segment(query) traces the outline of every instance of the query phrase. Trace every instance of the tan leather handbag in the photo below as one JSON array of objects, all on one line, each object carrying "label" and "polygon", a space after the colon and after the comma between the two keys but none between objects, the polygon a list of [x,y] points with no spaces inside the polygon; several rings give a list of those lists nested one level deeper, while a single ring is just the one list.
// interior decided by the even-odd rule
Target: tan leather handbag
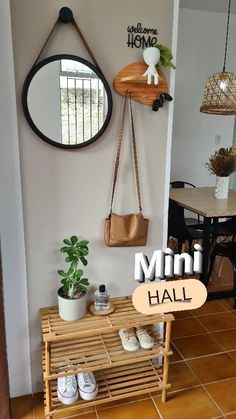
[{"label": "tan leather handbag", "polygon": [[[113,247],[136,246],[145,246],[147,241],[148,227],[149,220],[144,218],[142,213],[141,198],[139,178],[138,167],[137,154],[135,136],[133,116],[131,98],[131,94],[127,91],[126,93],[119,136],[118,141],[113,183],[109,217],[105,221],[104,241],[107,246]],[[122,142],[125,117],[128,95],[129,98],[132,139],[132,145],[134,161],[138,203],[139,207],[139,213],[135,214],[129,214],[121,216],[114,213],[112,211],[115,189],[117,181],[118,170],[120,161],[121,146]]]}]

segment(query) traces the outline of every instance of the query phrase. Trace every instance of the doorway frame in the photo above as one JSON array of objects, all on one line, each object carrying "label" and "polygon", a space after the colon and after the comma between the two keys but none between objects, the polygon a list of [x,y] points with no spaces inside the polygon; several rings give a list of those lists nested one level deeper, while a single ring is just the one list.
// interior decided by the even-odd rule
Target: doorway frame
[{"label": "doorway frame", "polygon": [[[168,225],[169,196],[169,189],[171,170],[171,152],[172,142],[173,128],[174,106],[174,100],[169,103],[168,123],[167,134],[167,138],[165,166],[165,174],[164,197],[163,222],[163,236],[162,245],[163,249],[167,247]],[[180,0],[174,0],[173,14],[172,37],[172,42],[171,49],[173,56],[174,62],[176,62],[177,52],[178,36],[179,14],[180,4]],[[169,92],[174,99],[175,87],[175,80],[176,82],[175,70],[171,69],[170,74]]]},{"label": "doorway frame", "polygon": [[2,419],[9,419],[10,415],[10,407],[9,386],[9,378],[8,373],[7,354],[6,344],[5,323],[4,309],[3,286],[2,264],[1,259],[1,252],[0,255],[0,343],[1,341],[0,350],[0,377],[5,377],[0,387],[0,402]]}]

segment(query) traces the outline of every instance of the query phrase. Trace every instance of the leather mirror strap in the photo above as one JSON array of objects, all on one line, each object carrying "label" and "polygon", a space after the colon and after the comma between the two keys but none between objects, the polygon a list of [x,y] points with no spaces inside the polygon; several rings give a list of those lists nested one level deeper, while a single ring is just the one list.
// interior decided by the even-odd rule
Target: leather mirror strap
[{"label": "leather mirror strap", "polygon": [[72,23],[76,30],[82,42],[86,49],[93,61],[96,66],[101,72],[102,73],[101,69],[96,60],[94,55],[91,50],[82,33],[79,27],[73,17],[72,22]]},{"label": "leather mirror strap", "polygon": [[[84,37],[81,31],[74,18],[73,16],[72,19],[67,23],[71,23],[74,27],[80,38],[85,48],[89,54],[93,61],[95,65],[100,71],[103,74],[99,65],[98,64],[96,59]],[[52,28],[37,57],[32,67],[33,68],[37,63],[38,62],[41,55],[53,32],[58,23],[60,23],[60,19],[59,16]]]},{"label": "leather mirror strap", "polygon": [[41,49],[32,67],[33,68],[37,63],[38,62],[41,55],[53,32],[58,23],[59,23],[60,19],[58,18],[52,28]]}]

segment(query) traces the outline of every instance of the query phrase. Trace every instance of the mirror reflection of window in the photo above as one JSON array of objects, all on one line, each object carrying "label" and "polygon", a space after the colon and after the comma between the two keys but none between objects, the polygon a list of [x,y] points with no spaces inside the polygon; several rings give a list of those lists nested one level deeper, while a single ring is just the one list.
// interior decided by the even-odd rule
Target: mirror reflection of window
[{"label": "mirror reflection of window", "polygon": [[103,84],[96,74],[87,66],[79,62],[71,60],[60,60],[60,98],[61,114],[62,144],[76,144],[88,141],[91,138],[100,130],[103,125],[107,112],[107,96]]},{"label": "mirror reflection of window", "polygon": [[49,57],[36,65],[30,72],[23,87],[22,98],[23,107],[26,117],[32,128],[40,137],[46,141],[63,148],[79,148],[87,145],[99,138],[106,128],[110,120],[112,108],[112,99],[109,87],[104,77],[96,67],[79,57],[61,55]]}]

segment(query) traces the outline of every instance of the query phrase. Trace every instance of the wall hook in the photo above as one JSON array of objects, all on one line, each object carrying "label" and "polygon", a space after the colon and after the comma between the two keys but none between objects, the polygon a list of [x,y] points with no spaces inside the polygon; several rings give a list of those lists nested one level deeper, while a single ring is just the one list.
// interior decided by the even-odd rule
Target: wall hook
[{"label": "wall hook", "polygon": [[59,16],[59,20],[63,23],[68,23],[72,21],[73,19],[73,14],[72,10],[68,7],[63,7],[60,9]]},{"label": "wall hook", "polygon": [[152,110],[154,111],[158,111],[161,106],[162,108],[165,100],[169,101],[169,102],[173,100],[172,96],[171,96],[167,93],[162,92],[156,99],[155,99],[152,105]]}]

